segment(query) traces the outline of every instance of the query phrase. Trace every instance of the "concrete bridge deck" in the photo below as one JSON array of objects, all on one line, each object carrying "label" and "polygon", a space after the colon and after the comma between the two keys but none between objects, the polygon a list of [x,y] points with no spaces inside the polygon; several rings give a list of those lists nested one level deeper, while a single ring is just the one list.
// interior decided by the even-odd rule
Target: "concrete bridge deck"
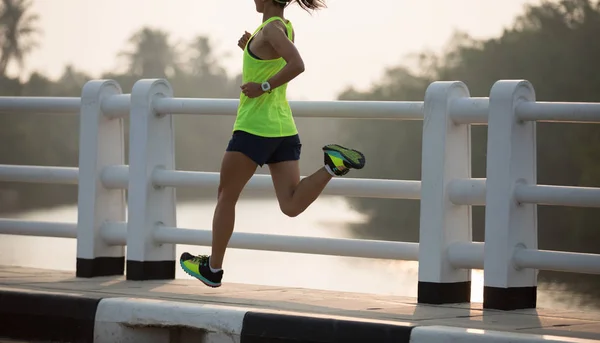
[{"label": "concrete bridge deck", "polygon": [[551,309],[521,310],[507,312],[483,310],[481,304],[464,304],[433,306],[418,305],[413,298],[327,291],[296,288],[287,288],[253,285],[224,283],[221,288],[211,289],[194,280],[148,281],[141,282],[127,281],[122,277],[105,277],[93,279],[76,279],[73,272],[67,272],[16,267],[0,266],[0,314],[11,310],[2,301],[2,295],[8,292],[65,294],[105,298],[119,298],[150,299],[159,301],[198,304],[250,309],[264,312],[326,318],[342,318],[354,321],[369,321],[425,326],[433,325],[459,328],[478,329],[525,334],[548,335],[576,338],[600,340],[600,313],[555,310]]}]

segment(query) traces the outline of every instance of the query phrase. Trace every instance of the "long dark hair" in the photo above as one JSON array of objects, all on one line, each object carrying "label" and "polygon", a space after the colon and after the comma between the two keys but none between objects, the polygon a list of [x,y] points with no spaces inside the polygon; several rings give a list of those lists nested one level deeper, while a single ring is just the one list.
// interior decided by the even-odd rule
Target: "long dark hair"
[{"label": "long dark hair", "polygon": [[282,7],[284,7],[292,3],[297,3],[300,7],[308,12],[320,9],[320,8],[324,8],[326,7],[325,0],[273,0],[274,2]]}]

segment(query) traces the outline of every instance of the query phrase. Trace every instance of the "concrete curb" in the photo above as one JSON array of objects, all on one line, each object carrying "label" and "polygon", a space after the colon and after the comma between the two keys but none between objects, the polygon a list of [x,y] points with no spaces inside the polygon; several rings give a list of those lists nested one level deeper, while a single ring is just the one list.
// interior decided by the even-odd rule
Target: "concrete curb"
[{"label": "concrete curb", "polygon": [[321,343],[356,342],[381,343],[518,342],[530,343],[539,342],[600,342],[595,340],[513,333],[439,326],[419,326],[415,324],[377,321],[354,318],[344,318],[293,314],[274,311],[263,311],[240,307],[132,298],[120,298],[114,297],[102,298],[48,292],[14,291],[0,290],[0,338],[44,341],[94,343],[173,343],[201,342],[206,343],[264,343],[268,342]]},{"label": "concrete curb", "polygon": [[441,343],[453,343],[457,342],[466,343],[494,342],[495,343],[545,343],[554,342],[589,343],[600,341],[585,339],[545,335],[526,334],[485,330],[461,328],[442,326],[422,326],[415,327],[412,333],[410,343],[426,343],[430,342]]},{"label": "concrete curb", "polygon": [[139,342],[150,343],[157,342],[239,342],[247,309],[234,307],[214,305],[131,298],[109,298],[101,301],[96,312],[96,320],[94,334],[94,343]]}]

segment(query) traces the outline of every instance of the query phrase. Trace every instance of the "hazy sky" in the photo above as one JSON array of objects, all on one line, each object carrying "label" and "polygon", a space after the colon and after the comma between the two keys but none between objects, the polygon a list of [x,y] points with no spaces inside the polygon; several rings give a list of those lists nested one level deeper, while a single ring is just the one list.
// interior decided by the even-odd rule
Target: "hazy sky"
[{"label": "hazy sky", "polygon": [[[500,34],[505,26],[510,25],[516,15],[522,13],[523,4],[537,2],[532,0],[453,0],[328,0],[329,8],[310,15],[293,6],[287,10],[286,17],[292,21],[297,32],[297,45],[305,61],[306,71],[288,87],[290,99],[331,100],[349,84],[361,89],[367,88],[371,82],[379,79],[386,67],[400,64],[406,55],[427,49],[440,50],[456,30],[464,31],[475,37],[487,37]],[[143,26],[163,29],[171,33],[173,42],[184,42],[196,35],[210,35],[219,52],[230,53],[223,63],[232,75],[241,70],[241,51],[237,46],[237,40],[245,30],[252,32],[260,23],[262,17],[254,11],[254,0],[105,0],[101,1],[83,0],[34,0],[34,9],[41,17],[40,25],[43,31],[40,41],[40,47],[31,54],[27,62],[29,67],[55,77],[61,73],[66,63],[95,75],[124,65],[117,57],[118,52],[124,49],[131,34]]]}]

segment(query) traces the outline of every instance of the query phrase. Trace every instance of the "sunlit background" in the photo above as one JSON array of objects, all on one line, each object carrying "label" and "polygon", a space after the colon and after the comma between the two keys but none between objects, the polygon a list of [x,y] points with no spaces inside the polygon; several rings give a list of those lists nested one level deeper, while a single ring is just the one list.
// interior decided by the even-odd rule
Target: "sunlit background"
[{"label": "sunlit background", "polygon": [[[290,99],[333,100],[348,85],[367,88],[382,75],[384,68],[403,62],[406,56],[427,49],[440,50],[456,30],[464,31],[477,38],[498,35],[530,1],[520,0],[489,1],[473,0],[444,1],[438,0],[412,1],[386,0],[371,1],[361,0],[329,0],[327,9],[310,15],[293,5],[286,14],[297,30],[297,45],[305,60],[308,71],[289,86]],[[198,35],[209,36],[217,52],[230,55],[220,61],[231,76],[241,71],[241,52],[237,45],[238,40],[245,30],[252,32],[260,24],[262,17],[255,9],[253,0],[202,1],[198,0],[109,0],[100,2],[87,0],[34,0],[31,11],[40,14],[39,26],[43,31],[40,47],[31,53],[25,71],[38,70],[52,77],[60,77],[67,63],[94,76],[125,67],[115,56],[126,47],[129,37],[142,26],[167,31],[173,44],[183,43]]]},{"label": "sunlit background", "polygon": [[[328,0],[328,8],[311,15],[292,5],[285,13],[296,29],[296,44],[305,62],[306,71],[288,86],[290,100],[422,100],[428,83],[437,80],[463,80],[475,96],[487,96],[494,80],[525,77],[534,83],[539,100],[570,101],[600,101],[600,48],[595,42],[600,26],[600,9],[597,1],[579,0],[549,1],[428,0],[412,1],[390,0]],[[252,0],[205,1],[195,0],[32,0],[1,0],[0,33],[0,95],[79,96],[83,83],[94,78],[115,78],[127,93],[139,78],[166,77],[173,85],[176,97],[237,98],[239,91],[242,54],[236,43],[245,30],[252,32],[262,22]],[[316,236],[418,241],[418,201],[380,200],[323,197],[298,219],[282,216],[273,197],[245,195],[238,207],[237,231]],[[235,282],[416,296],[417,263],[232,250],[225,257],[226,282]],[[320,146],[336,141],[361,149],[368,155],[368,167],[352,177],[420,179],[422,122],[364,124],[352,120],[297,119],[303,143],[302,174],[308,174],[321,165]],[[0,164],[78,165],[78,118],[24,115],[0,117]],[[600,186],[600,130],[592,125],[542,124],[538,126],[538,182],[548,184]],[[65,221],[76,221],[76,187],[67,186],[0,183],[0,211],[4,217]],[[185,117],[176,117],[178,170],[217,171],[234,117]],[[539,207],[539,248],[600,253],[600,216],[596,210]],[[75,270],[75,242],[62,239],[0,236],[0,263],[54,269]],[[538,304],[543,307],[568,308],[598,308],[600,281],[597,277],[541,272]],[[210,229],[214,205],[214,193],[178,188],[178,227]],[[486,127],[473,128],[473,177],[485,177]],[[474,208],[474,240],[483,241],[483,209]],[[473,300],[482,301],[482,274],[473,272]],[[179,246],[178,251],[206,252],[208,248]],[[251,262],[265,268],[261,272],[247,273]],[[302,277],[301,270],[310,271],[310,281]],[[177,278],[189,278],[178,271]]]}]

